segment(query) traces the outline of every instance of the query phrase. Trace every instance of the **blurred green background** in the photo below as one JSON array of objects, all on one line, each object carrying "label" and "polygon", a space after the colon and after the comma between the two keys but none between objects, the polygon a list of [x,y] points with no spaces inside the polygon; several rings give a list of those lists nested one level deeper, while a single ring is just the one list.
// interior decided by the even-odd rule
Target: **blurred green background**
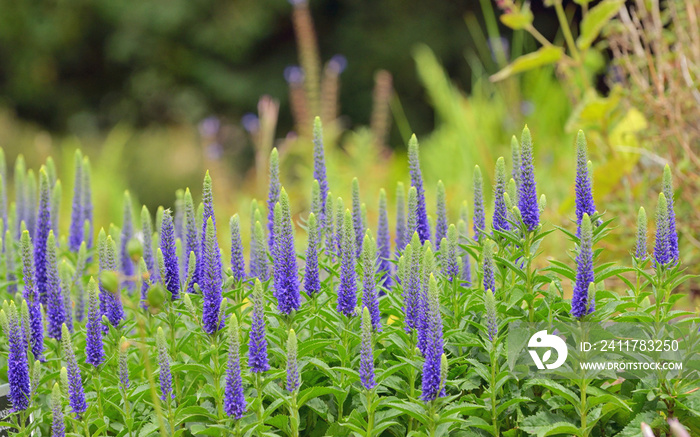
[{"label": "blurred green background", "polygon": [[[200,0],[59,0],[48,2],[0,0],[0,138],[10,166],[20,152],[35,169],[53,154],[64,182],[63,227],[67,227],[73,151],[79,147],[93,160],[97,219],[100,223],[121,222],[121,192],[126,189],[153,211],[160,205],[172,207],[177,189],[190,186],[197,195],[205,169],[212,170],[219,215],[240,213],[246,223],[251,198],[265,199],[267,154],[273,145],[281,149],[282,181],[291,193],[295,215],[304,216],[308,213],[311,176],[311,119],[316,114],[322,115],[332,193],[349,199],[351,177],[360,176],[362,199],[368,205],[370,224],[374,221],[379,188],[386,188],[392,203],[397,180],[407,182],[406,143],[411,133],[418,134],[431,214],[435,214],[435,186],[440,178],[446,184],[450,222],[456,222],[463,200],[471,204],[473,166],[480,165],[488,184],[498,156],[510,157],[510,141],[527,123],[534,136],[539,191],[547,195],[546,219],[556,225],[570,227],[573,214],[574,140],[577,129],[585,129],[593,164],[595,198],[599,209],[618,216],[618,229],[605,244],[607,258],[626,257],[632,245],[636,212],[642,204],[652,216],[664,164],[674,165],[683,259],[696,260],[699,252],[698,181],[700,165],[699,99],[700,39],[682,32],[700,12],[700,6],[677,0],[651,5],[626,6],[622,0],[450,1],[390,0],[374,2],[351,0]],[[664,37],[650,54],[634,52],[632,15],[644,23],[656,7]],[[654,81],[645,65],[656,65],[667,76],[653,96],[642,80]],[[565,253],[572,245],[563,239],[552,238],[547,253]],[[680,116],[666,111],[677,104]]]}]

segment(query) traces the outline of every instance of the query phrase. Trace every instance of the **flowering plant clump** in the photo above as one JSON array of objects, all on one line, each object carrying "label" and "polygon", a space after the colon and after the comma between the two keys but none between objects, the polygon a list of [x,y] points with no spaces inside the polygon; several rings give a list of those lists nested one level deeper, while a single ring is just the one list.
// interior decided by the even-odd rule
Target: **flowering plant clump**
[{"label": "flowering plant clump", "polygon": [[[668,376],[661,371],[649,380],[575,373],[560,380],[518,372],[517,340],[523,333],[512,324],[546,329],[561,321],[578,327],[623,322],[643,324],[659,335],[669,326],[689,326],[687,367],[699,364],[698,314],[676,308],[678,287],[688,278],[680,256],[670,169],[664,170],[656,211],[653,249],[648,248],[646,209],[639,209],[636,245],[629,247],[630,261],[622,264],[599,261],[614,219],[603,216],[604,204],[593,204],[593,182],[583,131],[578,134],[571,154],[578,172],[569,176],[576,199],[569,226],[555,227],[545,222],[546,197],[538,194],[533,137],[527,127],[512,143],[511,167],[504,158],[474,168],[473,200],[449,199],[444,181],[423,181],[417,137],[411,137],[408,146],[410,180],[398,184],[394,205],[383,188],[377,195],[376,222],[369,220],[358,178],[346,187],[333,187],[327,180],[320,119],[315,119],[311,210],[297,224],[276,148],[271,153],[267,204],[254,200],[251,210],[231,215],[225,232],[217,226],[212,179],[207,172],[199,209],[189,189],[181,191],[173,211],[165,207],[154,217],[125,194],[122,226],[93,222],[89,160],[77,152],[73,200],[60,199],[60,184],[52,161],[39,170],[39,184],[17,184],[11,205],[1,204],[3,243],[0,363],[0,375],[8,384],[12,412],[3,425],[20,435],[180,436],[185,435],[286,436],[575,436],[700,435],[700,381],[691,373]],[[543,241],[553,232],[561,232],[571,241],[572,255],[543,257]],[[14,180],[32,180],[34,174],[19,158]],[[59,223],[57,211],[61,201],[71,204],[70,223]],[[424,186],[435,183],[438,195],[431,201]],[[222,256],[219,241],[231,241],[229,256]],[[488,180],[494,180],[492,205],[487,204]],[[459,221],[448,214],[457,204]],[[481,171],[495,167],[493,179]],[[467,217],[468,204],[473,205],[473,218]]]}]

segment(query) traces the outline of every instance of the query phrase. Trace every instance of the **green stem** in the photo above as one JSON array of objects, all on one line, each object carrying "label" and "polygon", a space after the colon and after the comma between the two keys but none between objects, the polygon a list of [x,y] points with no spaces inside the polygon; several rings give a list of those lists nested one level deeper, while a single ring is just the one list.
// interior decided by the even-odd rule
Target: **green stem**
[{"label": "green stem", "polygon": [[587,414],[586,395],[587,383],[584,379],[581,389],[581,426],[583,433],[583,437],[587,437],[589,434],[589,430],[587,430]]},{"label": "green stem", "polygon": [[[580,411],[581,419],[581,429],[583,432],[582,437],[589,437],[590,432],[587,428],[587,395],[586,391],[587,391],[588,380],[586,379],[585,370],[581,369],[582,377],[580,388],[581,392],[580,398],[581,397]],[[586,342],[588,341],[588,327],[584,325],[580,320],[578,324],[582,334],[583,341]],[[585,355],[588,355],[584,353],[585,354],[583,358],[586,359]]]},{"label": "green stem", "polygon": [[291,395],[290,410],[290,419],[291,437],[299,437],[299,419],[297,401],[297,390],[294,390]]},{"label": "green stem", "polygon": [[104,418],[103,408],[102,404],[101,395],[102,390],[101,387],[101,382],[100,373],[96,367],[94,370],[96,385],[96,395],[98,403],[98,410],[100,418],[101,419],[103,420]]},{"label": "green stem", "polygon": [[435,437],[436,433],[436,424],[434,419],[435,415],[435,400],[429,402],[429,436],[431,437]]},{"label": "green stem", "polygon": [[[409,398],[412,402],[415,398],[415,378],[416,380],[415,369],[411,363],[409,375]],[[410,361],[412,362],[414,358],[415,350],[415,346],[416,342],[415,333],[411,333],[411,339],[409,347],[410,348],[408,356]],[[407,432],[411,432],[413,428],[413,419],[412,416],[409,420]]]},{"label": "green stem", "polygon": [[372,437],[373,433],[374,423],[374,418],[373,395],[373,390],[366,390],[367,408],[367,424],[368,422],[367,428],[366,437]]},{"label": "green stem", "polygon": [[499,436],[499,430],[497,410],[497,402],[496,379],[496,370],[497,362],[495,350],[492,349],[491,354],[491,379],[490,383],[491,395],[492,420],[495,433],[494,435]]},{"label": "green stem", "polygon": [[[452,281],[453,308],[454,322],[454,326],[459,327],[461,318],[461,312],[460,297],[457,290],[458,290],[457,284],[459,279],[455,276]],[[462,356],[462,349],[461,345],[457,346],[458,356]]]},{"label": "green stem", "polygon": [[[343,322],[341,327],[342,331],[342,342],[345,353],[341,356],[341,367],[346,367],[346,363],[343,357],[347,356],[348,352],[348,338],[347,334],[348,330],[347,327],[348,323],[348,319],[345,315],[341,315]],[[338,421],[340,421],[343,416],[343,409],[344,402],[340,402],[338,406]],[[344,387],[345,374],[341,372],[340,377],[340,388]],[[343,401],[345,398],[343,396]]]},{"label": "green stem", "polygon": [[171,435],[175,436],[174,435],[175,433],[174,418],[172,408],[172,401],[173,400],[165,398],[168,400],[166,400],[168,408],[168,419],[171,431]]},{"label": "green stem", "polygon": [[214,381],[215,391],[217,398],[215,401],[217,406],[217,412],[219,423],[224,417],[223,410],[223,406],[221,401],[220,390],[220,378],[219,355],[219,351],[218,332],[213,333],[214,341],[213,359],[214,363]]},{"label": "green stem", "polygon": [[261,426],[263,423],[263,414],[264,416],[263,400],[261,374],[258,372],[256,372],[254,377],[255,387],[257,395],[259,406],[258,404],[258,409],[256,413],[258,420]]},{"label": "green stem", "polygon": [[532,271],[531,267],[532,263],[531,248],[531,240],[532,232],[527,231],[525,238],[525,255],[527,260],[526,265],[526,291],[529,296],[528,301],[528,306],[529,322],[532,323],[534,322],[534,301],[536,297],[533,289],[532,282]]},{"label": "green stem", "polygon": [[130,407],[127,392],[125,387],[123,390],[123,397],[125,405],[125,420],[127,424],[127,427],[129,431],[129,436],[131,437],[132,435],[131,423],[130,418]]},{"label": "green stem", "polygon": [[568,19],[563,9],[562,2],[559,0],[554,2],[554,4],[558,19],[567,44],[575,61],[578,62],[580,61],[580,56],[571,31],[569,24]]},{"label": "green stem", "polygon": [[18,424],[18,429],[20,432],[19,434],[23,436],[25,433],[26,426],[25,425],[25,410],[21,410],[17,416]]}]

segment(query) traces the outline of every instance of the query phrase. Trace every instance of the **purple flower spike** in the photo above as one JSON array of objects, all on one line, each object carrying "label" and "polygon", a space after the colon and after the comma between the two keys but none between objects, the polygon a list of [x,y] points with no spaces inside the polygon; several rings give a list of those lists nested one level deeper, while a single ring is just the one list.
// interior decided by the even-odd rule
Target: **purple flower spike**
[{"label": "purple flower spike", "polygon": [[51,399],[52,420],[51,431],[51,437],[65,437],[65,428],[64,417],[62,407],[62,399],[60,387],[58,383],[55,383],[52,390]]},{"label": "purple flower spike", "polygon": [[381,276],[380,285],[387,289],[391,287],[393,282],[391,272],[392,272],[390,239],[389,230],[389,220],[388,218],[386,192],[381,188],[379,200],[379,216],[377,232],[377,250],[379,258],[379,269]]},{"label": "purple flower spike", "polygon": [[[40,171],[40,193],[39,210],[34,240],[34,256],[36,273],[35,278],[41,303],[46,305],[47,301],[48,287],[48,274],[47,245],[48,236],[51,229],[51,189],[48,175],[44,166]],[[60,338],[60,325],[58,326],[59,332],[56,338]]]},{"label": "purple flower spike", "polygon": [[663,192],[659,194],[656,215],[656,237],[654,251],[654,258],[655,264],[664,265],[668,264],[673,260],[669,240],[670,231],[669,226],[668,205],[666,197]]},{"label": "purple flower spike", "polygon": [[84,392],[80,369],[78,365],[73,347],[70,334],[65,323],[62,328],[62,340],[63,354],[66,364],[68,379],[68,390],[69,404],[78,419],[87,409],[87,405]]},{"label": "purple flower spike", "polygon": [[128,350],[129,344],[125,337],[122,336],[120,339],[118,357],[118,362],[119,384],[124,391],[126,392],[130,385],[129,377],[128,358]]},{"label": "purple flower spike", "polygon": [[294,330],[290,329],[287,341],[287,352],[286,375],[287,375],[286,382],[286,387],[289,392],[293,392],[299,388],[300,384],[300,378],[298,370],[297,353],[297,338]]},{"label": "purple flower spike", "polygon": [[409,163],[409,167],[411,179],[411,186],[416,188],[417,194],[417,208],[416,212],[417,218],[417,225],[416,229],[422,242],[430,239],[430,227],[428,221],[426,206],[425,196],[419,158],[419,148],[416,136],[413,134],[408,143]]},{"label": "purple flower spike", "polygon": [[171,300],[179,299],[180,286],[179,281],[179,263],[176,251],[175,233],[173,219],[170,210],[165,210],[162,217],[161,229],[160,248],[163,255],[163,259],[165,268],[165,276],[163,282],[166,288],[171,294]]},{"label": "purple flower spike", "polygon": [[128,289],[130,293],[133,292],[134,286],[133,276],[135,273],[135,266],[128,249],[129,242],[133,237],[133,215],[132,211],[131,198],[127,190],[124,194],[124,200],[123,221],[120,240],[120,257],[121,271],[125,278],[124,281],[123,286]]},{"label": "purple flower spike", "polygon": [[82,202],[83,200],[83,187],[82,189],[83,179],[82,165],[83,159],[82,154],[80,150],[76,150],[75,155],[75,167],[74,190],[71,212],[71,219],[68,242],[70,250],[74,252],[77,252],[84,237],[83,230]]},{"label": "purple flower spike", "polygon": [[415,232],[411,241],[406,247],[403,254],[406,272],[402,279],[405,320],[405,329],[407,333],[414,329],[418,329],[420,317],[419,310],[421,287],[421,277],[415,273],[421,271],[422,248],[418,234]]},{"label": "purple flower spike", "polygon": [[[183,258],[189,259],[190,254],[194,253],[197,265],[200,265],[201,251],[201,246],[199,240],[196,213],[192,196],[188,187],[183,195],[184,213],[184,227]],[[199,284],[199,269],[196,268],[188,285],[187,283],[187,292],[191,293],[195,293],[194,284]]]},{"label": "purple flower spike", "polygon": [[26,410],[29,406],[30,400],[30,383],[27,353],[27,349],[21,325],[21,320],[16,307],[14,301],[10,301],[9,311],[7,315],[8,327],[7,337],[8,335],[9,348],[7,360],[7,379],[9,383],[9,398],[14,411]]},{"label": "purple flower spike", "polygon": [[61,330],[62,326],[66,320],[64,301],[58,267],[58,258],[55,238],[52,230],[50,230],[47,241],[47,282],[46,305],[46,313],[48,325],[47,330],[50,337],[60,340],[62,332]]},{"label": "purple flower spike", "polygon": [[238,214],[236,214],[231,217],[229,224],[231,233],[231,267],[234,279],[239,282],[244,280],[246,278],[245,269],[245,263],[243,251],[243,245],[241,240],[240,225],[240,220]]},{"label": "purple flower spike", "polygon": [[32,352],[34,357],[43,361],[42,355],[44,348],[44,328],[38,293],[34,276],[34,272],[33,249],[31,239],[27,230],[23,230],[21,237],[20,242],[24,288],[23,297],[27,303],[30,317],[31,333],[31,339],[30,343]]},{"label": "purple flower spike", "polygon": [[533,157],[533,150],[532,141],[529,129],[525,126],[521,138],[521,167],[520,174],[521,180],[520,187],[518,191],[518,206],[524,223],[529,231],[534,231],[539,225],[539,207],[535,179]]},{"label": "purple flower spike", "polygon": [[[113,288],[107,289],[105,295],[105,301],[104,313],[109,320],[113,327],[117,327],[124,318],[124,312],[121,300],[121,295],[116,278],[113,285]],[[104,245],[104,256],[106,259],[105,270],[109,270],[110,273],[116,275],[117,269],[117,254],[116,245],[111,236],[107,236]]]},{"label": "purple flower spike", "polygon": [[417,302],[417,316],[417,347],[425,358],[428,342],[429,333],[428,318],[428,296],[429,280],[435,269],[435,257],[432,249],[432,245],[429,241],[424,244],[422,249],[420,279],[420,287]]},{"label": "purple flower spike", "polygon": [[397,211],[396,224],[395,247],[396,255],[397,259],[408,243],[409,237],[407,232],[405,205],[405,191],[403,183],[399,182],[397,184],[396,199],[396,209]]},{"label": "purple flower spike", "polygon": [[170,358],[168,354],[168,346],[163,329],[158,327],[156,338],[156,342],[158,351],[158,359],[160,370],[159,379],[161,391],[161,401],[168,402],[176,397],[173,392],[172,379],[170,364]]},{"label": "purple flower spike", "polygon": [[344,226],[345,210],[344,203],[342,198],[338,197],[334,203],[336,208],[335,220],[336,222],[334,239],[335,249],[336,254],[340,259],[342,256],[343,227]]},{"label": "purple flower spike", "polygon": [[322,124],[319,117],[315,117],[314,122],[313,136],[314,152],[314,167],[313,178],[318,182],[320,190],[321,212],[318,217],[320,228],[322,228],[325,221],[325,217],[322,212],[325,211],[326,201],[329,190],[328,184],[324,150]]},{"label": "purple flower spike", "polygon": [[[82,218],[83,228],[85,233],[84,238],[87,244],[87,248],[89,249],[93,247],[93,235],[94,231],[93,218],[93,209],[91,183],[91,165],[88,157],[84,157],[83,160],[82,173],[83,177],[82,190]],[[86,221],[88,225],[84,225]]]},{"label": "purple flower spike", "polygon": [[279,175],[279,157],[277,149],[273,148],[270,156],[269,167],[269,187],[267,203],[268,209],[268,213],[267,217],[268,223],[268,246],[271,252],[273,251],[275,235],[275,206],[279,200],[280,197],[281,187]]},{"label": "purple flower spike", "polygon": [[422,390],[421,399],[426,403],[445,395],[444,386],[443,367],[443,352],[442,321],[440,312],[439,295],[436,280],[431,273],[428,284],[427,303],[427,343],[424,355],[425,359],[423,367],[422,382]]},{"label": "purple flower spike", "polygon": [[484,302],[486,310],[487,326],[487,331],[489,336],[489,340],[493,341],[496,337],[498,333],[497,315],[496,308],[495,293],[491,290],[485,290],[484,297]]},{"label": "purple flower spike", "polygon": [[437,214],[435,234],[436,249],[440,250],[440,245],[443,238],[445,238],[447,234],[448,224],[445,187],[442,181],[440,179],[437,186],[437,209],[436,216]]},{"label": "purple flower spike", "polygon": [[[148,208],[144,205],[141,211],[141,224],[143,244],[143,261],[146,267],[148,274],[148,278],[142,278],[141,297],[141,301],[143,305],[146,305],[147,295],[149,284],[158,281],[158,273],[156,267],[153,242],[153,227],[150,214]],[[145,272],[139,272],[142,274]]]},{"label": "purple flower spike", "polygon": [[577,229],[577,235],[580,236],[580,230],[583,214],[588,214],[590,219],[596,212],[592,191],[592,181],[588,169],[588,155],[586,138],[583,131],[579,130],[576,141],[577,155],[577,166],[575,186],[575,190]]},{"label": "purple flower spike", "polygon": [[505,203],[504,197],[504,193],[506,193],[505,164],[503,157],[500,157],[497,161],[495,172],[494,205],[494,212],[492,226],[494,230],[501,231],[507,231],[510,229],[510,225],[508,221],[508,210]]},{"label": "purple flower spike", "polygon": [[477,242],[481,241],[481,235],[484,231],[486,227],[485,220],[483,189],[483,180],[481,171],[479,165],[475,166],[473,181],[474,197],[474,209],[473,224],[474,238]]},{"label": "purple flower spike", "polygon": [[318,226],[316,216],[312,213],[310,213],[307,224],[308,228],[308,242],[306,254],[306,259],[304,281],[304,289],[309,296],[312,296],[320,291],[321,287],[319,277],[318,252],[318,248],[319,244],[318,239]]},{"label": "purple flower spike", "polygon": [[352,211],[353,225],[355,237],[355,248],[357,257],[361,256],[364,231],[359,191],[359,182],[357,178],[354,178],[352,182]]},{"label": "purple flower spike", "polygon": [[264,309],[264,297],[262,283],[256,278],[253,292],[251,298],[253,306],[249,341],[248,364],[252,373],[259,373],[268,371],[270,367],[268,362],[265,318]]},{"label": "purple flower spike", "polygon": [[224,410],[228,416],[238,419],[244,417],[247,407],[244,395],[241,372],[240,357],[240,342],[239,325],[235,314],[232,314],[230,320],[228,331],[228,342],[229,346],[227,368],[226,373],[224,395]]},{"label": "purple flower spike", "polygon": [[324,228],[323,232],[325,235],[325,248],[326,254],[330,256],[331,260],[335,263],[335,235],[334,231],[335,227],[334,218],[334,204],[332,194],[330,191],[326,198],[324,213]]},{"label": "purple flower spike", "polygon": [[[204,255],[206,240],[206,228],[208,219],[211,218],[212,220],[215,233],[216,233],[216,220],[214,212],[212,180],[208,171],[207,170],[203,183],[202,198],[202,202],[200,206],[201,214],[199,217],[201,220],[201,236],[199,240],[201,257],[197,258],[197,267],[196,265],[198,281],[204,274],[204,270],[206,267],[206,260],[204,259]],[[202,284],[198,282],[201,288]]]},{"label": "purple flower spike", "polygon": [[343,225],[343,233],[341,257],[341,269],[339,283],[337,291],[337,311],[348,317],[353,317],[357,303],[356,252],[355,244],[355,239],[352,216],[349,210],[346,210]]},{"label": "purple flower spike", "polygon": [[576,257],[577,269],[576,279],[573,292],[571,315],[579,319],[593,312],[595,307],[594,302],[589,297],[589,285],[595,283],[593,262],[592,239],[592,225],[588,214],[584,213],[581,223],[581,231],[579,251]]},{"label": "purple flower spike", "polygon": [[484,290],[490,290],[494,292],[496,288],[495,281],[495,272],[494,251],[493,253],[494,245],[491,240],[487,240],[484,244],[483,249],[483,282]]},{"label": "purple flower spike", "polygon": [[667,164],[664,169],[663,178],[663,192],[667,200],[668,216],[668,225],[669,231],[668,238],[668,242],[671,260],[672,262],[677,263],[679,260],[678,236],[676,228],[676,217],[674,209],[674,192],[671,171],[669,165]]},{"label": "purple flower spike", "polygon": [[256,212],[251,244],[251,276],[258,278],[262,281],[266,281],[269,277],[270,273],[269,268],[269,262],[266,243],[260,215],[259,211]]},{"label": "purple flower spike", "polygon": [[646,259],[647,255],[647,217],[645,209],[641,206],[638,213],[637,222],[637,234],[635,250],[635,257],[640,261]]},{"label": "purple flower spike", "polygon": [[287,315],[300,308],[300,300],[299,283],[294,240],[294,231],[288,195],[283,187],[280,194],[280,200],[275,207],[274,219],[275,223],[275,240],[272,252],[274,263],[274,295],[278,302],[278,310],[282,313]]},{"label": "purple flower spike", "polygon": [[102,315],[100,310],[97,284],[92,277],[88,284],[88,309],[85,339],[86,337],[86,344],[85,348],[86,362],[96,367],[103,363],[105,358],[103,342],[103,336]]},{"label": "purple flower spike", "polygon": [[460,266],[458,260],[458,234],[457,229],[454,224],[451,224],[448,229],[447,234],[447,238],[443,239],[444,243],[441,247],[441,254],[442,270],[445,277],[451,282],[452,282],[458,279],[460,275]]},{"label": "purple flower spike", "polygon": [[374,367],[374,361],[372,339],[372,328],[371,317],[368,308],[364,306],[361,319],[361,346],[360,367],[359,372],[362,385],[368,390],[372,390],[376,385]]},{"label": "purple flower spike", "polygon": [[[516,194],[519,189],[521,184],[521,154],[520,145],[515,135],[513,135],[511,139],[512,170],[511,179],[513,179],[515,183],[516,189]],[[512,199],[513,201],[517,203],[517,193]]]},{"label": "purple flower spike", "polygon": [[408,193],[408,214],[406,230],[407,230],[407,236],[413,236],[414,233],[418,232],[417,212],[418,204],[418,198],[417,191],[414,187],[410,187]]},{"label": "purple flower spike", "polygon": [[220,311],[222,299],[222,271],[221,256],[216,236],[216,231],[213,218],[209,217],[206,223],[205,243],[202,253],[203,267],[200,278],[203,301],[203,309],[202,322],[204,331],[209,334],[213,334],[223,327],[225,321],[220,318]]},{"label": "purple flower spike", "polygon": [[[37,236],[37,213],[38,215],[37,206],[37,178],[32,168],[27,171],[26,188],[26,202],[27,202],[25,214],[26,223],[26,227],[29,231],[32,237],[36,242]],[[48,177],[47,179],[47,186],[48,184]]]},{"label": "purple flower spike", "polygon": [[[459,256],[462,262],[461,266],[460,277],[463,286],[471,287],[471,262],[469,253],[464,249],[460,248]],[[467,219],[466,210],[466,201],[463,205],[461,217],[462,217],[458,223],[458,231],[460,242],[466,238],[468,231],[467,222],[464,220]]]},{"label": "purple flower spike", "polygon": [[51,228],[54,232],[57,237],[59,236],[59,219],[60,205],[62,198],[62,186],[60,180],[56,180],[53,186],[51,194],[51,203],[50,210],[52,211],[51,218]]},{"label": "purple flower spike", "polygon": [[376,281],[377,259],[377,255],[374,242],[371,237],[368,231],[364,238],[364,245],[362,257],[362,281],[363,287],[362,306],[368,309],[371,317],[372,327],[378,331],[382,330],[379,308],[379,298]]}]

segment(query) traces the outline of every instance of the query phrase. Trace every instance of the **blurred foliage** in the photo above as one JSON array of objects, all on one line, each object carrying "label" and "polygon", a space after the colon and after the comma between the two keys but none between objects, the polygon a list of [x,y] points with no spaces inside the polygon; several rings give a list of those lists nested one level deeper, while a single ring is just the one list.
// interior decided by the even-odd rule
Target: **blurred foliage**
[{"label": "blurred foliage", "polygon": [[[236,119],[254,108],[260,95],[267,93],[281,100],[284,108],[280,124],[284,131],[293,127],[287,106],[287,89],[283,76],[285,66],[298,63],[291,19],[292,6],[285,0],[204,0],[195,2],[184,0],[128,0],[116,2],[105,0],[64,0],[45,2],[0,0],[0,102],[16,110],[20,117],[37,121],[50,129],[80,133],[108,129],[121,122],[142,126],[154,123],[196,122],[212,113]],[[431,112],[417,83],[409,52],[416,43],[426,42],[442,57],[453,75],[467,79],[469,71],[461,61],[463,48],[470,43],[467,33],[450,31],[460,26],[462,14],[477,5],[449,2],[427,3],[415,0],[364,3],[350,0],[317,0],[309,4],[315,19],[322,59],[327,59],[336,53],[343,53],[349,62],[343,89],[343,111],[350,125],[367,123],[372,104],[370,91],[376,70],[383,68],[400,73],[393,83],[403,97],[406,110],[422,133],[431,129]]]}]

